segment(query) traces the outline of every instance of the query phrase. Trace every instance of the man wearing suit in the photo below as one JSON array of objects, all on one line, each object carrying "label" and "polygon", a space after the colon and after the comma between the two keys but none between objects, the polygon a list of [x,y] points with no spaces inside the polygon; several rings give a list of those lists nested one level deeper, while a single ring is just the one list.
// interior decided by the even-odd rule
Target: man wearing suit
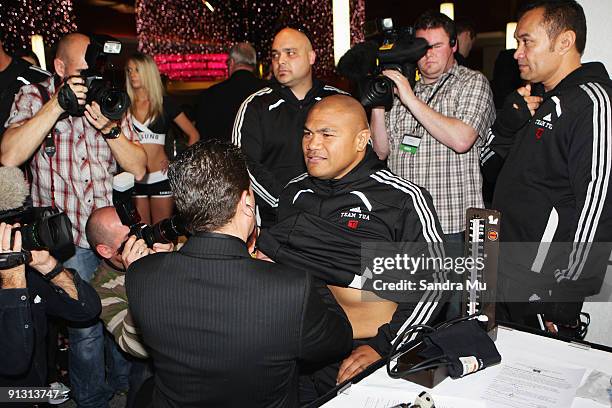
[{"label": "man wearing suit", "polygon": [[254,74],[257,62],[255,49],[247,42],[236,44],[229,49],[227,63],[229,75],[228,79],[205,90],[199,96],[196,113],[196,126],[202,140],[209,140],[214,138],[224,141],[230,141],[235,117],[240,106],[247,97],[260,89],[266,86],[266,82],[258,78]]},{"label": "man wearing suit", "polygon": [[316,289],[321,286],[306,273],[273,263],[252,259],[245,243],[255,227],[254,198],[244,157],[238,148],[214,141],[192,145],[169,166],[169,178],[178,209],[192,235],[178,252],[149,255],[132,264],[128,270],[126,286],[132,314],[152,357],[156,378],[153,398],[155,407],[194,407],[211,406],[288,407],[297,406],[298,365],[319,366],[346,357],[351,349],[352,331],[345,315],[339,307],[325,304]]}]

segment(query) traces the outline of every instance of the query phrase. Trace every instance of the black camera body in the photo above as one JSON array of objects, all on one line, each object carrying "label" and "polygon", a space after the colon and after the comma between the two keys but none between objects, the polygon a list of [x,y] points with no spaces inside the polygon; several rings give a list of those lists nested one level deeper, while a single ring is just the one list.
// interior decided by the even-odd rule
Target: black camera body
[{"label": "black camera body", "polygon": [[365,108],[384,106],[386,110],[390,110],[393,104],[393,94],[394,85],[393,81],[381,74],[385,70],[399,70],[409,81],[414,87],[416,71],[416,63],[427,51],[430,47],[426,40],[414,37],[415,31],[412,27],[394,28],[392,18],[387,18],[374,22],[367,22],[365,28],[367,41],[356,45],[349,50],[340,60],[337,67],[339,74],[357,83],[358,98]]},{"label": "black camera body", "polygon": [[[89,67],[78,76],[84,79],[84,86],[88,89],[86,103],[90,104],[95,101],[100,107],[101,113],[110,120],[120,120],[130,106],[130,100],[128,94],[123,90],[120,72],[109,61],[109,57],[120,54],[121,50],[121,43],[112,37],[104,35],[92,35],[86,51],[85,60]],[[65,84],[60,90],[58,98],[61,107],[71,116],[84,116],[85,106],[79,104],[74,92]]]},{"label": "black camera body", "polygon": [[163,220],[151,226],[141,222],[141,217],[133,203],[131,195],[134,185],[134,180],[131,174],[124,172],[114,177],[113,184],[113,204],[122,223],[130,229],[129,235],[134,235],[139,239],[143,239],[150,249],[154,243],[168,243],[173,242],[180,236],[188,236],[189,234],[184,223],[178,215]]},{"label": "black camera body", "polygon": [[19,223],[21,226],[12,230],[11,239],[11,247],[14,240],[14,234],[20,230],[22,242],[22,254],[20,258],[16,253],[6,253],[0,254],[0,269],[8,268],[25,263],[29,263],[31,250],[46,250],[52,253],[65,252],[70,251],[74,245],[73,240],[71,221],[65,213],[46,207],[31,207],[27,206],[22,208],[9,211],[0,212],[0,221],[10,224],[14,224]]}]

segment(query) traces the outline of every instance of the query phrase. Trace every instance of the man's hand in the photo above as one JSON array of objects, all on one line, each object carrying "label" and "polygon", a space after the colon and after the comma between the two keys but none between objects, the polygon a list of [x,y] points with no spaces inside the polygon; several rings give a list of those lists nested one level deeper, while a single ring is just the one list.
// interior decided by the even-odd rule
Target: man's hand
[{"label": "man's hand", "polygon": [[169,167],[169,160],[162,160],[160,163],[161,169],[160,169],[163,175],[167,174]]},{"label": "man's hand", "polygon": [[[26,288],[25,269],[25,265],[20,265],[13,268],[2,270],[0,270],[1,285],[3,289],[20,288]],[[21,252],[21,235],[19,231],[15,233],[14,242],[11,248],[11,233],[14,226],[2,222],[0,225],[0,253],[17,252]]]},{"label": "man's hand", "polygon": [[411,99],[417,98],[414,93],[407,78],[398,71],[394,70],[384,70],[382,74],[391,79],[394,83],[396,87],[396,93],[402,102],[406,107]]},{"label": "man's hand", "polygon": [[123,265],[126,269],[135,261],[154,252],[148,247],[143,239],[138,239],[133,235],[129,237],[124,246],[124,249],[121,255]]},{"label": "man's hand", "polygon": [[171,241],[170,243],[154,243],[152,251],[152,253],[168,252],[172,252],[174,249],[174,245]]},{"label": "man's hand", "polygon": [[557,334],[558,332],[558,327],[554,323],[549,321],[545,321],[545,326],[548,331],[553,334]]},{"label": "man's hand", "polygon": [[113,128],[120,125],[116,121],[112,121],[104,116],[101,112],[100,107],[98,103],[94,101],[91,105],[85,105],[85,116],[90,124],[95,128],[101,132],[105,134],[109,132]]},{"label": "man's hand", "polygon": [[51,256],[49,252],[45,250],[39,251],[31,251],[32,259],[29,265],[36,270],[42,274],[45,275],[50,272],[57,264],[57,260]]},{"label": "man's hand", "polygon": [[[534,116],[535,112],[539,107],[542,102],[543,98],[539,96],[531,96],[531,86],[532,85],[528,84],[523,87],[517,89],[517,92],[523,97],[532,116]],[[519,105],[513,104],[514,109],[519,109]]]},{"label": "man's hand", "polygon": [[257,259],[269,262],[275,262],[270,258],[264,253],[258,250],[257,250],[255,254],[256,259]]},{"label": "man's hand", "polygon": [[[85,87],[85,82],[84,78],[78,76],[74,76],[67,79],[61,87],[69,87],[72,91],[76,97],[79,105],[85,105],[86,103],[87,94],[88,90],[86,86]],[[60,87],[60,91],[58,94],[65,92]],[[58,105],[64,110],[61,106],[58,100]]]},{"label": "man's hand", "polygon": [[344,360],[340,366],[337,378],[337,384],[341,383],[353,377],[361,372],[374,362],[379,361],[381,357],[370,345],[362,345],[353,350],[350,356]]}]

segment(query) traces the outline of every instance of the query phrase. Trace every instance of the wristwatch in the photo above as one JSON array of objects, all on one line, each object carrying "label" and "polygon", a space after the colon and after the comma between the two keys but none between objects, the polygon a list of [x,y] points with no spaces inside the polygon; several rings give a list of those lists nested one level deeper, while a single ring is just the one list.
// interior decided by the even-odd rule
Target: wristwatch
[{"label": "wristwatch", "polygon": [[102,135],[104,138],[105,139],[117,139],[121,133],[121,129],[119,126],[115,126],[107,133],[102,133]]}]

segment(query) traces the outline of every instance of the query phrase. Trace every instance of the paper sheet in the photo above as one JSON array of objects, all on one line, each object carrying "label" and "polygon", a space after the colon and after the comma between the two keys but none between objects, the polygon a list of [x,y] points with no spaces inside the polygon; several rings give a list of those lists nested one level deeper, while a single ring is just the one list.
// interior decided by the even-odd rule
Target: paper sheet
[{"label": "paper sheet", "polygon": [[[328,403],[324,407],[349,408],[388,408],[401,403],[413,403],[417,395],[415,392],[405,392],[355,384],[348,389],[346,393],[341,395]],[[436,396],[435,392],[431,394],[436,408],[485,408],[484,402],[477,402],[459,398]]]},{"label": "paper sheet", "polygon": [[577,389],[586,370],[582,368],[570,368],[551,364],[543,360],[535,360],[528,362],[508,361],[503,363],[500,371],[485,389],[481,398],[487,401],[487,408],[567,408],[571,406]]}]

